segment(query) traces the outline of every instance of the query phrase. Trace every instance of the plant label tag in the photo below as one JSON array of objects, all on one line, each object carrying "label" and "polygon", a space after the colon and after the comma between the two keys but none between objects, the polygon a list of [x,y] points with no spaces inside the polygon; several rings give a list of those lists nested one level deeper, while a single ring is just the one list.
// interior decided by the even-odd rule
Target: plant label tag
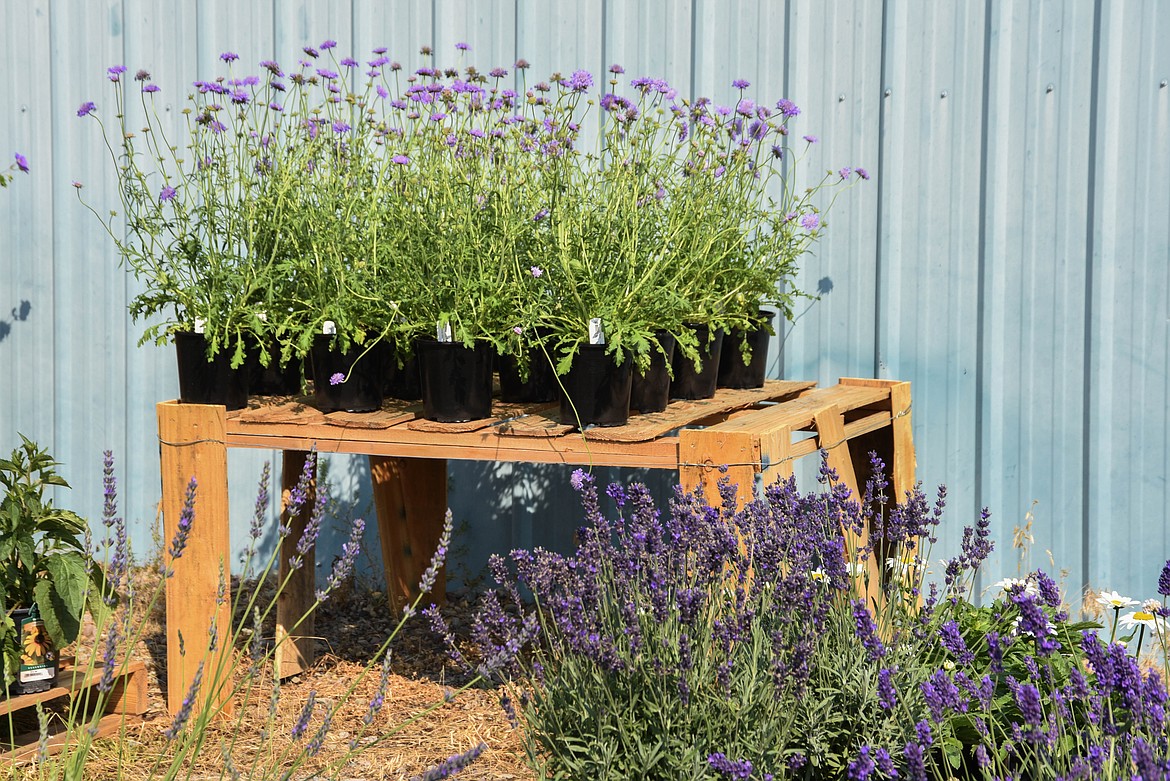
[{"label": "plant label tag", "polygon": [[205,333],[206,321],[202,318],[196,317],[194,321],[193,327],[194,333],[201,334]]},{"label": "plant label tag", "polygon": [[325,320],[322,325],[322,335],[335,335],[337,332],[335,322],[330,320]]},{"label": "plant label tag", "polygon": [[257,319],[262,322],[267,322],[267,316],[266,311],[260,310],[256,314]]},{"label": "plant label tag", "polygon": [[440,322],[436,324],[436,339],[440,342],[449,343],[453,341],[452,332],[450,323],[444,323]]},{"label": "plant label tag", "polygon": [[589,321],[589,343],[592,345],[601,345],[605,344],[605,337],[601,318],[591,318]]},{"label": "plant label tag", "polygon": [[21,619],[19,631],[21,646],[20,667],[18,677],[21,684],[53,680],[55,676],[55,650],[45,628],[45,623],[41,618],[32,616]]}]

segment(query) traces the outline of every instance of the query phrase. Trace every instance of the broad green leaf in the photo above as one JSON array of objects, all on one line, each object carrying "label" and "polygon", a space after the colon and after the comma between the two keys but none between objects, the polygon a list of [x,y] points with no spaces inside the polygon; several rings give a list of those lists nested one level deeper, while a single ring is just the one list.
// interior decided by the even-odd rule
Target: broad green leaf
[{"label": "broad green leaf", "polygon": [[79,633],[81,618],[84,611],[87,583],[84,560],[77,553],[49,556],[46,561],[49,578],[39,580],[35,588],[38,605],[50,636],[59,649],[75,641]]}]

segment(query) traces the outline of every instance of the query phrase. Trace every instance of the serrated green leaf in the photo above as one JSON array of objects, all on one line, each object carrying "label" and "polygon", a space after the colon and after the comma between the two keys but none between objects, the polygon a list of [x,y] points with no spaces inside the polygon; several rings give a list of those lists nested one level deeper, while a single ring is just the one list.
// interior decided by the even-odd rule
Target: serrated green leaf
[{"label": "serrated green leaf", "polygon": [[38,605],[50,636],[59,649],[75,641],[79,633],[82,615],[84,611],[88,581],[83,558],[78,554],[61,554],[47,557],[45,564],[50,577],[38,580],[35,590]]}]

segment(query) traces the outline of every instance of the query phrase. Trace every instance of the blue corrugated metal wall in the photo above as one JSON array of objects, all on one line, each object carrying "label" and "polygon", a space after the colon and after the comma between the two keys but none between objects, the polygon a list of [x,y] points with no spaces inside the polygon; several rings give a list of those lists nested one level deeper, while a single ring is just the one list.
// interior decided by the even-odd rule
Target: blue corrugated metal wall
[{"label": "blue corrugated metal wall", "polygon": [[[50,446],[76,489],[69,500],[91,515],[99,511],[101,450],[115,449],[138,550],[149,549],[158,493],[154,403],[177,393],[170,351],[134,345],[138,331],[124,311],[133,289],[100,227],[75,199],[74,179],[98,208],[115,203],[109,164],[92,128],[73,116],[83,99],[102,100],[106,66],[147,67],[167,92],[166,113],[178,120],[188,83],[214,71],[220,51],[237,51],[244,62],[293,56],[302,45],[333,37],[347,53],[384,45],[406,64],[424,42],[449,55],[458,40],[472,43],[475,63],[508,65],[523,55],[538,74],[584,66],[596,74],[618,61],[633,75],[663,76],[685,93],[730,99],[732,78],[748,78],[763,96],[788,96],[803,108],[799,129],[821,137],[811,169],[864,164],[875,179],[837,204],[827,236],[803,265],[801,287],[822,292],[772,349],[772,374],[831,383],[844,374],[911,380],[920,477],[926,484],[947,483],[952,513],[934,558],[954,553],[960,528],[984,504],[994,509],[999,550],[988,575],[1015,574],[1012,531],[1034,504],[1032,565],[1065,569],[1071,592],[1087,582],[1146,597],[1166,556],[1170,444],[1166,387],[1170,353],[1170,48],[1170,8],[1156,0],[950,3],[897,0],[678,0],[298,1],[1,0],[0,153],[24,152],[34,169],[0,197],[0,446],[7,450],[19,430]],[[563,468],[453,463],[450,496],[470,551],[568,542],[576,517]],[[231,452],[236,523],[241,526],[264,452]],[[352,512],[368,512],[363,461],[337,457],[332,468]]]}]

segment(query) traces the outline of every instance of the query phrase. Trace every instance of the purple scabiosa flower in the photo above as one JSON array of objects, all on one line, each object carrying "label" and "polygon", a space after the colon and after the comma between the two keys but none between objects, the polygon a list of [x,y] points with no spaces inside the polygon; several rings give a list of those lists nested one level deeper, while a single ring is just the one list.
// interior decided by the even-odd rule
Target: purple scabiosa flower
[{"label": "purple scabiosa flower", "polygon": [[755,102],[749,99],[745,98],[740,100],[735,109],[740,116],[747,118],[753,118],[755,115]]},{"label": "purple scabiosa flower", "polygon": [[79,118],[88,116],[89,115],[96,110],[96,104],[92,101],[87,101],[80,106],[76,113]]},{"label": "purple scabiosa flower", "polygon": [[278,112],[283,112],[283,107],[279,102],[273,101],[268,104],[268,108],[273,111]]},{"label": "purple scabiosa flower", "polygon": [[854,171],[861,179],[866,180],[870,180],[870,175],[866,169],[859,167],[855,167]]},{"label": "purple scabiosa flower", "polygon": [[250,99],[249,93],[241,89],[235,89],[230,94],[231,102],[239,105],[243,105],[248,103]]},{"label": "purple scabiosa flower", "polygon": [[465,42],[459,42],[455,44],[455,48],[459,51],[468,51],[472,48]]},{"label": "purple scabiosa flower", "polygon": [[771,145],[771,153],[774,159],[781,160],[783,159],[783,148],[779,145]]},{"label": "purple scabiosa flower", "polygon": [[389,91],[385,87],[381,85],[376,85],[376,92],[380,98],[385,99],[389,97]]},{"label": "purple scabiosa flower", "polygon": [[399,154],[392,157],[392,162],[396,164],[405,166],[410,164],[410,159],[408,156]]},{"label": "purple scabiosa flower", "polygon": [[434,767],[427,770],[422,774],[411,779],[411,781],[437,781],[448,778],[462,771],[472,764],[487,748],[486,743],[480,743],[475,747],[460,754],[453,755]]},{"label": "purple scabiosa flower", "polygon": [[737,79],[732,82],[732,87],[736,89],[742,90],[750,87],[750,83],[746,80],[742,79]]},{"label": "purple scabiosa flower", "polygon": [[127,72],[127,67],[123,65],[118,65],[107,68],[108,79],[112,82],[120,82],[120,74]]},{"label": "purple scabiosa flower", "polygon": [[512,330],[514,334],[518,335],[518,336],[523,334],[524,329],[523,328],[519,326],[515,326]]},{"label": "purple scabiosa flower", "polygon": [[533,278],[540,278],[544,273],[542,269],[538,266],[532,266],[530,269],[530,273]]},{"label": "purple scabiosa flower", "polygon": [[141,91],[148,94],[160,92],[160,88],[156,84],[150,83],[144,85]]},{"label": "purple scabiosa flower", "polygon": [[147,81],[151,79],[151,74],[146,69],[140,69],[136,71],[134,78],[135,81]]},{"label": "purple scabiosa flower", "polygon": [[339,74],[331,70],[318,68],[316,72],[319,77],[331,80],[339,78]]},{"label": "purple scabiosa flower", "polygon": [[534,90],[541,92],[547,92],[551,89],[550,85],[546,82],[541,81],[534,85]]},{"label": "purple scabiosa flower", "polygon": [[337,46],[337,42],[331,39],[327,39],[321,43],[319,48],[323,51],[327,51]]},{"label": "purple scabiosa flower", "polygon": [[[538,222],[544,219],[548,216],[550,212],[547,208],[541,208],[533,217],[533,222]],[[540,275],[534,274],[535,277]]]},{"label": "purple scabiosa flower", "polygon": [[803,140],[810,144],[814,144],[818,142],[818,137],[814,135],[803,135]]},{"label": "purple scabiosa flower", "polygon": [[176,195],[176,189],[168,185],[163,187],[159,195],[159,203],[171,201]]},{"label": "purple scabiosa flower", "polygon": [[268,86],[273,90],[279,92],[286,92],[286,85],[281,82],[273,80],[274,81],[270,81]]},{"label": "purple scabiosa flower", "polygon": [[492,68],[489,74],[492,78],[500,79],[505,77],[508,75],[508,71],[501,67]]},{"label": "purple scabiosa flower", "polygon": [[340,65],[347,68],[354,68],[358,66],[358,62],[351,57],[345,57],[340,60]]},{"label": "purple scabiosa flower", "polygon": [[193,706],[198,695],[202,680],[204,667],[204,661],[199,661],[195,676],[182,702],[179,710],[175,716],[170,727],[163,732],[167,740],[174,740],[183,729],[190,717]]},{"label": "purple scabiosa flower", "polygon": [[441,122],[447,118],[448,114],[441,112],[435,112],[429,117],[430,121],[435,122]]},{"label": "purple scabiosa flower", "polygon": [[332,125],[332,127],[335,133],[341,134],[349,132],[351,129],[350,125],[341,120],[335,120]]},{"label": "purple scabiosa flower", "polygon": [[850,167],[842,167],[838,172],[840,179],[844,180],[848,180],[850,176],[853,172]]},{"label": "purple scabiosa flower", "polygon": [[777,110],[785,117],[794,117],[800,114],[800,108],[794,103],[787,99],[781,99],[776,105]]},{"label": "purple scabiosa flower", "polygon": [[559,82],[561,86],[576,93],[580,93],[584,92],[594,85],[593,78],[589,71],[582,69],[578,69],[573,72],[570,77]]},{"label": "purple scabiosa flower", "polygon": [[479,128],[473,128],[469,130],[469,134],[473,137],[481,139],[485,137],[485,134],[483,130]]},{"label": "purple scabiosa flower", "polygon": [[234,61],[239,59],[238,54],[229,51],[221,54],[219,58],[226,63],[230,63]]},{"label": "purple scabiosa flower", "polygon": [[18,152],[14,154],[14,156],[16,165],[19,170],[25,173],[29,173],[30,170],[27,158],[22,154]]},{"label": "purple scabiosa flower", "polygon": [[530,68],[530,64],[525,58],[519,58],[514,64],[514,68],[518,70],[525,70]]},{"label": "purple scabiosa flower", "polygon": [[266,69],[273,75],[279,77],[285,76],[278,63],[272,60],[263,60],[258,64],[262,67]]},{"label": "purple scabiosa flower", "polygon": [[616,75],[620,75],[625,73],[625,69],[619,64],[615,63],[608,68],[609,72]]},{"label": "purple scabiosa flower", "polygon": [[[319,56],[319,52],[314,48],[310,46],[305,46],[302,50],[304,54],[312,58],[316,58]],[[302,67],[308,67],[309,63],[302,61],[301,62]]]},{"label": "purple scabiosa flower", "polygon": [[800,225],[808,231],[814,231],[819,227],[820,223],[819,215],[814,212],[811,212],[804,215],[800,218]]}]

